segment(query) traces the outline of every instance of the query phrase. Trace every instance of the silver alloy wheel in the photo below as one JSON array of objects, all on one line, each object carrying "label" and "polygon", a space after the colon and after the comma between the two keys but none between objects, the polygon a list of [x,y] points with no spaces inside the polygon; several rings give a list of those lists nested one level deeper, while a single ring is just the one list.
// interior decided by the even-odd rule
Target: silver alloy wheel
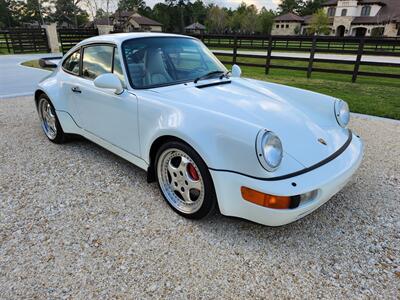
[{"label": "silver alloy wheel", "polygon": [[165,150],[160,156],[157,165],[157,173],[159,184],[164,195],[170,204],[179,211],[188,214],[192,214],[198,211],[203,204],[205,191],[204,186],[204,182],[199,169],[193,160],[184,152],[175,148]]},{"label": "silver alloy wheel", "polygon": [[44,98],[40,98],[38,107],[39,111],[39,115],[40,117],[43,130],[49,139],[53,140],[57,137],[56,117],[52,110],[51,104],[49,103],[48,99]]}]

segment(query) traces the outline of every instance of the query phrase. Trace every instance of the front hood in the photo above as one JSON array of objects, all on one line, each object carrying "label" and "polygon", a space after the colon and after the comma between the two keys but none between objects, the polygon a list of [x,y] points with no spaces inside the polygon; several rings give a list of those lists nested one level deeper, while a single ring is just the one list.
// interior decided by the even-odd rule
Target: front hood
[{"label": "front hood", "polygon": [[[285,153],[295,159],[306,168],[328,157],[340,148],[346,141],[348,137],[348,131],[337,124],[334,114],[334,99],[327,96],[303,90],[275,84],[242,78],[232,78],[231,83],[201,87],[204,85],[217,82],[220,80],[202,81],[196,85],[192,83],[164,88],[157,90],[169,99],[200,107],[214,112],[229,116],[245,122],[254,124],[261,129],[265,128],[274,132],[280,137]],[[325,140],[326,146],[317,140]]]}]

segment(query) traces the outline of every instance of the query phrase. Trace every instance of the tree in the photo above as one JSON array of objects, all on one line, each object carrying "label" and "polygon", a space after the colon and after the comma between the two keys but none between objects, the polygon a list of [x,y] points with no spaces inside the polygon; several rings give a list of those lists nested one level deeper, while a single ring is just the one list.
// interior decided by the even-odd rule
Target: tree
[{"label": "tree", "polygon": [[55,10],[52,16],[56,22],[57,21],[60,24],[64,22],[71,24],[73,24],[76,28],[84,23],[88,22],[89,18],[88,13],[80,8],[77,4],[80,4],[81,0],[54,0],[54,6]]},{"label": "tree", "polygon": [[311,15],[315,13],[317,10],[321,8],[322,4],[323,4],[327,1],[325,0],[307,0],[303,5],[299,7],[298,11],[301,16]]},{"label": "tree", "polygon": [[326,35],[330,33],[329,20],[328,16],[323,9],[320,9],[312,16],[311,21],[310,27],[309,29],[309,33],[315,35],[320,35],[324,34]]},{"label": "tree", "polygon": [[11,27],[13,24],[12,16],[11,11],[11,1],[1,0],[0,1],[0,28],[7,27]]},{"label": "tree", "polygon": [[37,22],[43,24],[44,22],[41,11],[41,7],[39,1],[37,0],[27,0],[22,11],[20,13],[22,17],[22,20],[26,22]]},{"label": "tree", "polygon": [[143,0],[119,0],[118,5],[118,10],[123,11],[135,11],[140,13],[140,11],[145,10],[146,6],[146,2]]},{"label": "tree", "polygon": [[302,5],[302,0],[281,0],[283,1],[279,4],[278,9],[280,14],[293,13],[298,13],[298,12]]},{"label": "tree", "polygon": [[198,22],[202,24],[204,24],[206,19],[207,13],[207,9],[203,2],[201,0],[197,0],[193,3],[189,3],[190,6],[191,4],[191,10],[192,12],[191,17],[192,15],[190,23]]},{"label": "tree", "polygon": [[154,5],[152,12],[152,18],[153,18],[162,24],[165,31],[170,32],[174,29],[171,23],[171,17],[169,13],[168,14],[169,9],[168,5],[167,5],[163,3],[158,3]]},{"label": "tree", "polygon": [[226,11],[222,9],[217,5],[212,5],[209,10],[207,15],[206,24],[209,31],[213,33],[221,33],[225,30],[228,23],[228,17]]},{"label": "tree", "polygon": [[255,32],[257,28],[257,18],[258,18],[257,14],[258,12],[256,7],[252,3],[252,5],[246,7],[246,9],[244,13],[241,26],[241,30],[242,32],[251,34],[255,33]]},{"label": "tree", "polygon": [[107,17],[107,13],[102,9],[104,8],[98,8],[96,11],[95,16],[93,16],[97,19],[98,19],[102,18]]},{"label": "tree", "polygon": [[267,10],[264,6],[260,11],[257,21],[257,31],[260,33],[269,35],[271,32],[274,21],[275,16],[276,17],[275,13],[271,10]]}]

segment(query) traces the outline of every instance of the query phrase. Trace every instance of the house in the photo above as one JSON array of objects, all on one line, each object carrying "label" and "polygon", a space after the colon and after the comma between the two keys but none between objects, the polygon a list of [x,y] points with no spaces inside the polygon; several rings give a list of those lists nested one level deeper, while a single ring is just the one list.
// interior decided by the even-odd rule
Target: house
[{"label": "house", "polygon": [[106,17],[102,18],[100,18],[93,20],[95,21],[88,22],[85,26],[85,28],[97,28],[100,35],[105,34],[107,34],[113,31],[114,29],[114,27],[110,18]]},{"label": "house", "polygon": [[126,11],[116,11],[114,15],[111,17],[113,26],[115,31],[129,32],[136,31],[143,31],[162,32],[162,24],[156,21],[149,18],[143,16],[133,11],[132,12]]},{"label": "house", "polygon": [[[380,36],[393,37],[400,36],[400,0],[328,0],[322,5],[329,18],[329,24],[331,28],[330,35],[343,36]],[[306,16],[302,17],[292,13],[289,13],[275,18],[272,30],[272,35],[286,35],[307,34],[307,29],[310,25],[311,20],[311,16]]]},{"label": "house", "polygon": [[185,27],[185,32],[189,34],[203,34],[205,31],[206,27],[203,25],[197,22],[194,23],[190,25]]}]

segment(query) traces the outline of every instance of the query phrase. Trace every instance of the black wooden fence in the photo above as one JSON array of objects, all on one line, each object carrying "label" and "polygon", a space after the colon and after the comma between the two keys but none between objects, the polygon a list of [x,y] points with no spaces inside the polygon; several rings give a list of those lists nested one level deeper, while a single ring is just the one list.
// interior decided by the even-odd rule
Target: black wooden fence
[{"label": "black wooden fence", "polygon": [[10,53],[19,53],[42,52],[50,52],[48,41],[45,29],[39,28],[11,28],[7,30],[0,31],[0,52],[3,53],[5,52]]},{"label": "black wooden fence", "polygon": [[[231,61],[224,61],[222,63],[265,68],[265,73],[268,74],[270,69],[285,69],[301,71],[306,71],[307,77],[311,77],[312,72],[319,72],[352,75],[352,81],[355,82],[358,76],[371,76],[391,78],[396,78],[400,79],[400,74],[381,72],[370,72],[360,71],[360,66],[391,67],[400,68],[400,64],[396,63],[368,61],[363,61],[361,56],[366,55],[395,56],[400,58],[400,39],[396,38],[390,38],[342,37],[344,38],[321,36],[256,36],[234,35],[193,35],[202,40],[208,47],[217,48],[221,50],[228,49],[233,52],[213,50],[216,55],[223,57],[231,57]],[[316,58],[315,53],[351,54],[355,55],[355,60]],[[353,65],[353,70],[314,67],[314,63],[323,63]],[[273,51],[309,53],[308,57],[299,57],[287,55],[272,55]],[[275,60],[284,61],[295,61],[308,63],[308,66],[273,64]],[[237,50],[265,50],[265,54],[253,54],[248,51],[240,53]],[[256,59],[263,59],[265,63],[253,62]],[[250,61],[244,62],[238,58],[252,59]]]},{"label": "black wooden fence", "polygon": [[63,54],[64,54],[74,46],[81,41],[85,39],[93,36],[97,36],[99,34],[97,29],[59,29],[57,30],[59,39],[61,46],[61,50]]},{"label": "black wooden fence", "polygon": [[7,30],[0,30],[0,54],[7,53],[12,53],[12,47],[10,38],[9,33]]}]

